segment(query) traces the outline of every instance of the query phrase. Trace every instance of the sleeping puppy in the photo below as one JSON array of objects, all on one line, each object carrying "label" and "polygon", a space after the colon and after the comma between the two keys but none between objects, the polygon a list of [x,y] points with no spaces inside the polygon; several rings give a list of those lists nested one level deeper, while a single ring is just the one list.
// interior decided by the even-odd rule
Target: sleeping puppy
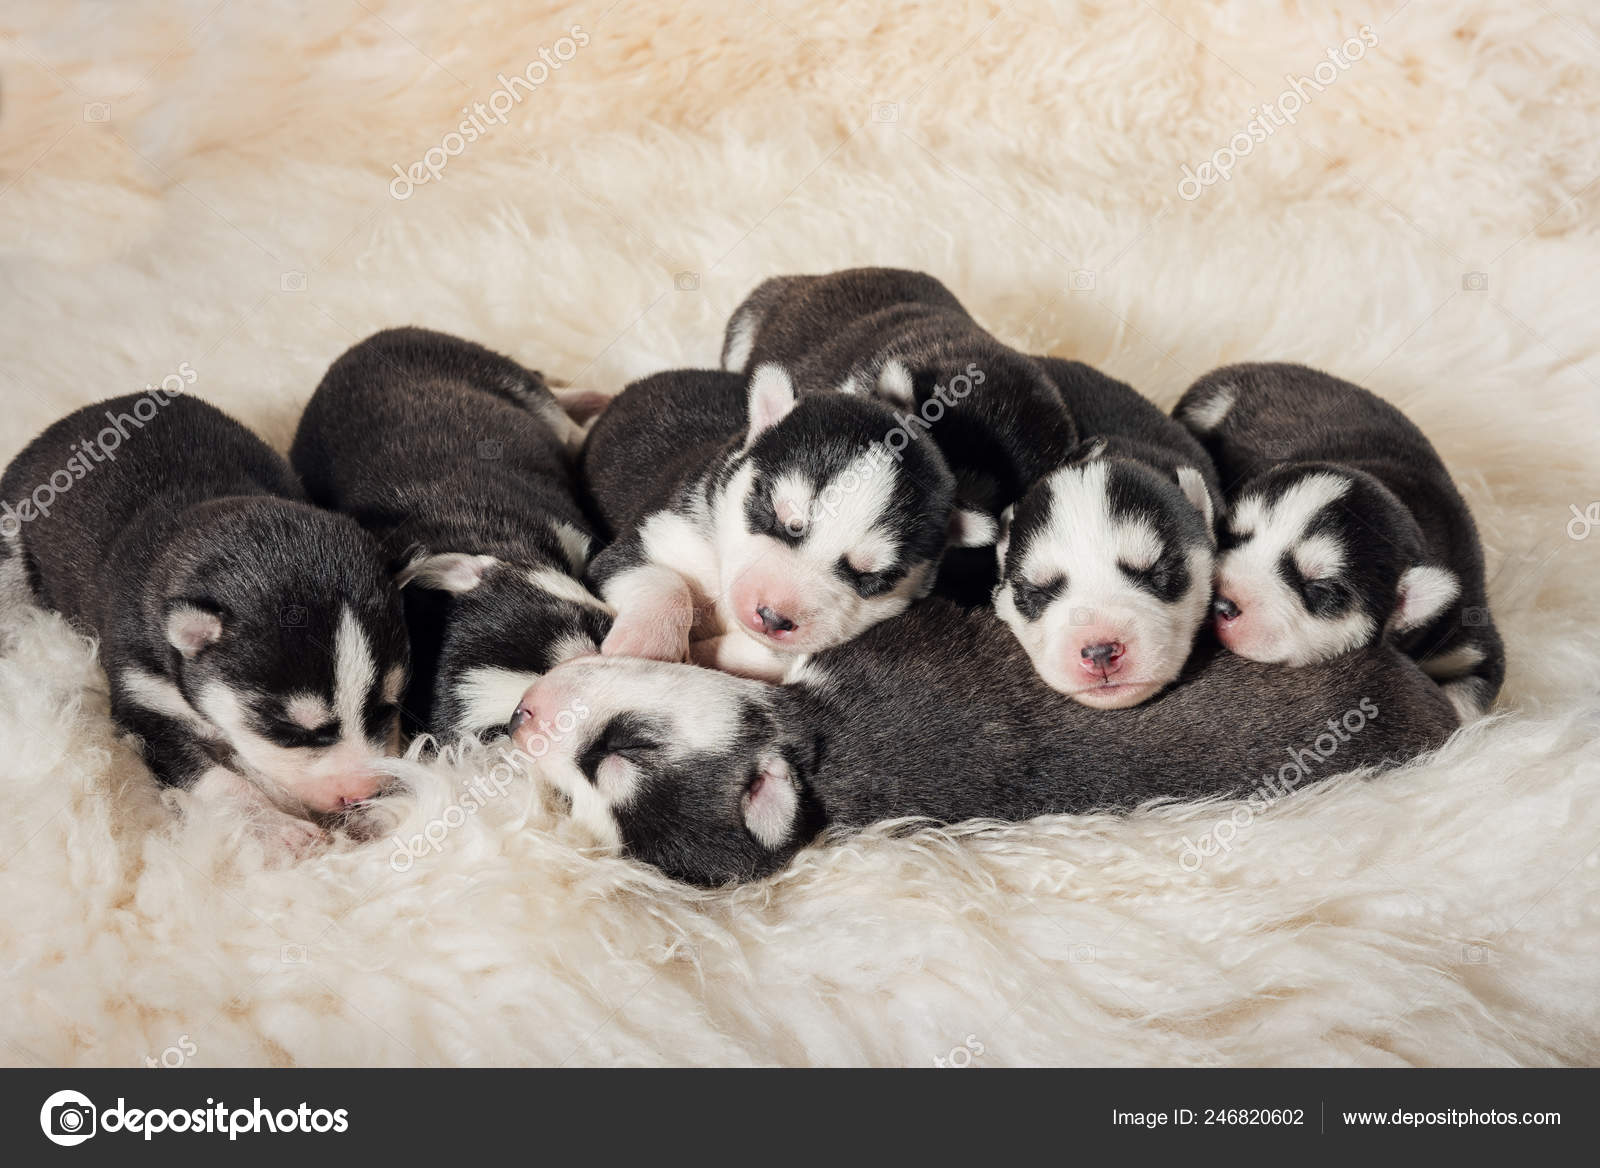
[{"label": "sleeping puppy", "polygon": [[1051,382],[1034,360],[1004,345],[977,324],[948,289],[927,273],[887,268],[860,268],[820,275],[775,277],[759,285],[734,312],[725,331],[723,367],[736,372],[774,363],[785,370],[801,395],[830,391],[877,397],[893,406],[904,426],[932,435],[956,479],[958,505],[968,547],[992,545],[1000,512],[1020,499],[1039,478],[1063,462],[1078,436]]},{"label": "sleeping puppy", "polygon": [[671,661],[693,660],[750,676],[779,677],[793,655],[834,646],[900,611],[930,590],[951,530],[953,481],[935,445],[900,428],[888,406],[869,397],[819,393],[798,400],[783,370],[764,365],[749,378],[715,371],[677,371],[651,376],[627,387],[596,421],[582,452],[581,471],[591,507],[613,542],[593,561],[588,578],[618,616],[601,652]]},{"label": "sleeping puppy", "polygon": [[569,657],[595,652],[610,626],[610,612],[580,582],[594,540],[581,508],[565,448],[575,429],[537,373],[472,342],[420,328],[381,331],[350,349],[331,366],[304,413],[290,456],[316,503],[351,516],[379,541],[403,594],[417,668],[405,703],[410,728],[440,740],[497,734],[503,729],[506,706],[537,677]]},{"label": "sleeping puppy", "polygon": [[20,561],[36,598],[98,640],[116,722],[142,740],[145,758],[159,781],[241,809],[264,838],[299,850],[323,834],[308,818],[350,813],[379,792],[382,780],[374,762],[398,747],[398,702],[407,677],[408,650],[400,598],[386,576],[376,545],[354,522],[311,507],[285,462],[240,424],[200,400],[152,391],[87,406],[51,426],[15,459],[0,480],[0,498],[21,503],[0,525],[6,556]]},{"label": "sleeping puppy", "polygon": [[1130,809],[1156,798],[1194,799],[1267,788],[1282,793],[1353,768],[1391,764],[1441,744],[1457,724],[1450,705],[1432,682],[1389,646],[1376,645],[1310,669],[1292,670],[1218,653],[1197,662],[1176,685],[1139,708],[1112,719],[1068,700],[1032,676],[1015,641],[993,616],[934,598],[834,649],[798,664],[786,685],[768,685],[689,666],[611,658],[582,658],[551,672],[525,695],[512,720],[514,739],[570,801],[572,814],[611,846],[692,884],[711,886],[758,878],[779,869],[826,828],[846,829],[911,815],[947,824],[971,819],[1026,820],[1040,815]]},{"label": "sleeping puppy", "polygon": [[1147,700],[1178,676],[1210,611],[1214,543],[1213,518],[1221,496],[1209,457],[1188,432],[1128,386],[1082,363],[1039,357],[1085,441],[1064,465],[1052,471],[1002,518],[1003,535],[997,547],[1000,579],[993,593],[994,609],[1021,642],[1039,676],[1058,691],[1096,708],[1121,708]]},{"label": "sleeping puppy", "polygon": [[1483,555],[1473,519],[1428,438],[1398,410],[1364,389],[1316,370],[1282,363],[1227,366],[1203,377],[1184,395],[1173,412],[1211,451],[1230,495],[1217,577],[1216,626],[1222,642],[1241,656],[1299,666],[1326,660],[1391,637],[1440,683],[1464,719],[1486,711],[1504,680],[1503,646],[1486,608]]}]

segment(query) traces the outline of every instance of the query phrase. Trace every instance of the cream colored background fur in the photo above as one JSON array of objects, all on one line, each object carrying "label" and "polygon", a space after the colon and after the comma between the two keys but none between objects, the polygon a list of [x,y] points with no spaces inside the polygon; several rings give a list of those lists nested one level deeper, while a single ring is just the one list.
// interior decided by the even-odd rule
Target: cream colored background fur
[{"label": "cream colored background fur", "polygon": [[[347,345],[380,326],[416,322],[478,338],[548,372],[609,390],[664,366],[714,363],[726,314],[762,276],[869,263],[923,267],[942,277],[1003,340],[1098,363],[1168,405],[1193,377],[1226,360],[1299,359],[1365,383],[1403,406],[1432,436],[1478,513],[1511,664],[1497,719],[1470,727],[1434,759],[1378,780],[1347,777],[1275,805],[1194,874],[1179,864],[1183,844],[1235,809],[1227,804],[892,839],[879,834],[811,853],[779,879],[732,893],[698,895],[601,856],[520,781],[398,874],[390,841],[273,869],[235,827],[156,789],[112,729],[92,649],[52,616],[0,609],[0,1060],[20,1064],[134,1064],[190,1043],[189,1064],[928,1064],[974,1042],[974,1064],[1543,1064],[1600,1062],[1600,537],[1569,539],[1568,521],[1600,497],[1600,185],[1600,21],[1580,3],[1175,4],[644,2],[581,5],[172,2],[110,6],[19,0],[4,8],[0,188],[0,458],[68,409],[193,367],[199,392],[284,446],[319,373]],[[1365,23],[1380,42],[1196,200],[1178,197],[1181,164],[1197,165]],[[576,24],[590,43],[406,201],[390,197],[391,166],[407,167]],[[405,770],[418,792],[394,804],[406,837],[442,816],[481,761]]]}]

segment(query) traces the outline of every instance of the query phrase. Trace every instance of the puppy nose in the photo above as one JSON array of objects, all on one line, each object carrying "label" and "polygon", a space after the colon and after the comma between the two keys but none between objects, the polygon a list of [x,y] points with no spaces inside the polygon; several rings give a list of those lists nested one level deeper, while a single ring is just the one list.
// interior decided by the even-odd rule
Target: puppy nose
[{"label": "puppy nose", "polygon": [[1213,611],[1225,620],[1232,620],[1238,617],[1241,610],[1230,598],[1218,595],[1213,604]]},{"label": "puppy nose", "polygon": [[519,728],[532,721],[536,730],[553,722],[562,708],[562,697],[556,686],[542,677],[526,691],[507,724],[506,733],[514,737]]},{"label": "puppy nose", "polygon": [[1080,651],[1082,658],[1098,670],[1109,672],[1117,666],[1126,649],[1120,642],[1104,642],[1082,647]]},{"label": "puppy nose", "polygon": [[793,621],[769,607],[764,605],[758,605],[756,612],[765,631],[769,633],[787,632],[794,630],[797,626]]}]

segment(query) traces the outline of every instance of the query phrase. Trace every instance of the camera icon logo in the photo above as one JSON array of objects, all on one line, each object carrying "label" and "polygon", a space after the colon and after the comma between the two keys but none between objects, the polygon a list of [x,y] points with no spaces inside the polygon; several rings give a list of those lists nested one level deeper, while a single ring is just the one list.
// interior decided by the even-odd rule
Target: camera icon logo
[{"label": "camera icon logo", "polygon": [[689,292],[698,290],[700,286],[700,277],[697,272],[689,271],[682,271],[674,274],[674,288],[680,292]]},{"label": "camera icon logo", "polygon": [[50,1095],[41,1108],[40,1117],[41,1128],[48,1139],[59,1146],[76,1146],[94,1136],[97,1130],[97,1108],[87,1097],[77,1091],[63,1090]]},{"label": "camera icon logo", "polygon": [[1098,955],[1096,946],[1088,944],[1078,944],[1070,947],[1068,956],[1069,964],[1096,964]]},{"label": "camera icon logo", "polygon": [[897,121],[900,107],[898,103],[890,102],[877,102],[872,107],[872,121],[879,123],[892,123]]},{"label": "camera icon logo", "polygon": [[1488,946],[1474,944],[1463,946],[1461,959],[1464,964],[1481,965],[1490,963],[1491,955]]},{"label": "camera icon logo", "polygon": [[487,461],[498,461],[502,459],[504,449],[503,442],[496,440],[482,440],[477,445],[477,455],[480,460]]},{"label": "camera icon logo", "polygon": [[110,104],[103,102],[91,102],[85,104],[83,108],[83,121],[90,123],[104,123],[110,121],[111,109]]},{"label": "camera icon logo", "polygon": [[1462,275],[1461,286],[1464,291],[1475,292],[1482,292],[1487,290],[1488,284],[1488,274],[1484,272],[1469,272]]},{"label": "camera icon logo", "polygon": [[292,604],[283,607],[280,612],[280,626],[287,628],[300,628],[306,625],[308,617],[307,608],[297,604]]},{"label": "camera icon logo", "polygon": [[300,944],[284,944],[280,950],[280,961],[284,964],[305,964],[309,960],[306,947]]},{"label": "camera icon logo", "polygon": [[292,292],[296,293],[305,291],[307,287],[307,278],[304,272],[296,271],[289,271],[281,274],[280,279],[280,290],[284,292]]},{"label": "camera icon logo", "polygon": [[1069,621],[1072,626],[1080,627],[1095,624],[1097,619],[1095,610],[1087,607],[1075,606],[1069,612]]},{"label": "camera icon logo", "polygon": [[1088,269],[1080,269],[1071,271],[1070,280],[1070,286],[1073,291],[1093,291],[1096,286],[1096,271]]},{"label": "camera icon logo", "polygon": [[1463,609],[1462,616],[1462,624],[1467,627],[1486,627],[1489,623],[1489,614],[1487,609],[1482,607],[1468,607]]}]

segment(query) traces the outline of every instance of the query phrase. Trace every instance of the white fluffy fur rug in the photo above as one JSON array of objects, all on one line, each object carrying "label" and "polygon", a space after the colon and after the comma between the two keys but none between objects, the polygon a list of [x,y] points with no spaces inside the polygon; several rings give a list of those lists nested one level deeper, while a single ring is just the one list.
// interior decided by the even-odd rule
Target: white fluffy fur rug
[{"label": "white fluffy fur rug", "polygon": [[[1366,384],[1400,404],[1432,435],[1478,514],[1511,663],[1498,713],[1420,764],[1377,780],[1345,777],[1279,803],[1238,831],[1230,853],[1186,872],[1181,844],[1236,810],[1224,804],[893,839],[875,834],[811,853],[779,879],[732,893],[694,894],[623,862],[599,856],[521,780],[468,815],[459,793],[488,760],[403,769],[418,793],[394,803],[404,838],[432,829],[440,844],[406,866],[388,841],[273,869],[236,827],[156,789],[111,726],[93,650],[53,616],[0,608],[0,1061],[16,1064],[910,1064],[1559,1064],[1600,1062],[1600,527],[1586,541],[1571,509],[1600,516],[1600,147],[1600,22],[1583,3],[1156,4],[643,2],[577,4],[73,3],[15,0],[0,14],[4,99],[0,155],[0,461],[68,409],[193,367],[199,392],[283,446],[325,365],[368,331],[409,321],[469,335],[554,374],[609,389],[664,366],[715,363],[725,315],[762,276],[877,262],[932,270],[1006,341],[1096,362],[1167,404],[1208,367],[1242,359],[1303,360]],[[1379,43],[1284,101],[1285,73],[1308,77],[1365,24]],[[1252,147],[1210,186],[1177,184],[1241,132]],[[469,145],[450,137],[474,101],[511,108]],[[439,175],[393,199],[390,182],[433,149]],[[1298,117],[1256,144],[1248,133],[1263,101]]]}]

